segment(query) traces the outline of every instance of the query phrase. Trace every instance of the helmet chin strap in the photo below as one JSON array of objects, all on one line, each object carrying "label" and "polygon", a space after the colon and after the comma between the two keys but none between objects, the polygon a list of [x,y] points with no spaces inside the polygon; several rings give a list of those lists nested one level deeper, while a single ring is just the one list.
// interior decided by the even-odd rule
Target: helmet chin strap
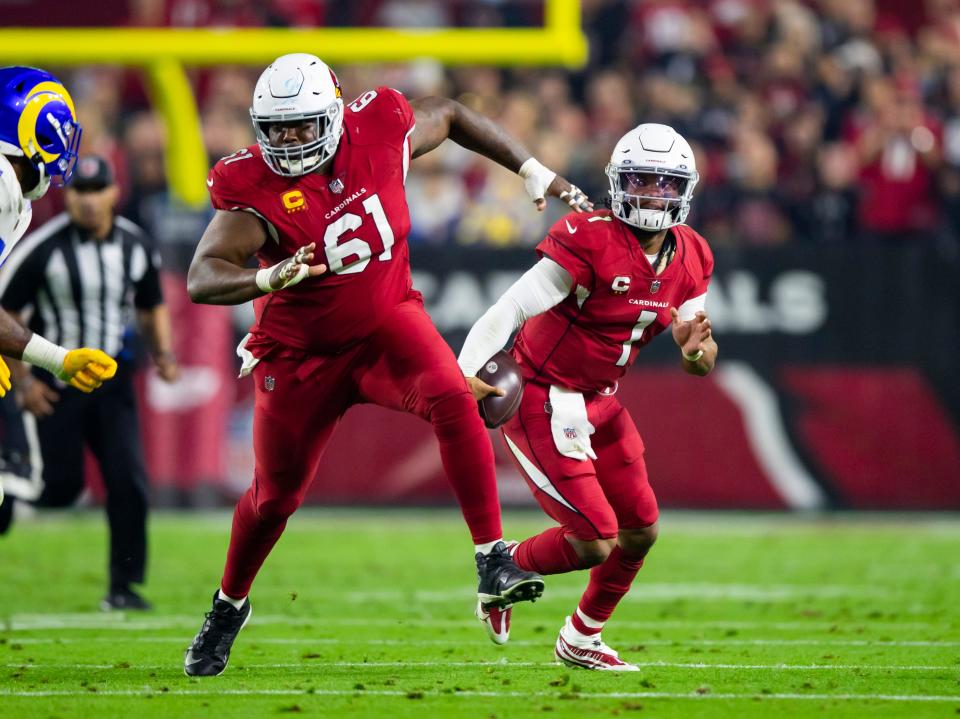
[{"label": "helmet chin strap", "polygon": [[30,164],[37,169],[38,178],[35,186],[28,191],[23,191],[23,196],[27,199],[32,201],[40,199],[45,195],[51,184],[51,178],[45,173],[45,164],[34,165]]}]

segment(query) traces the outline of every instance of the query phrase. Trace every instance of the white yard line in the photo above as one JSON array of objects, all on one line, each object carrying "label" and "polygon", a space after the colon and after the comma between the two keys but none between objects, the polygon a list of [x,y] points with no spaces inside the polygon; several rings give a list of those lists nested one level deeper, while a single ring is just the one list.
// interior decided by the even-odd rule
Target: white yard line
[{"label": "white yard line", "polygon": [[[84,613],[40,614],[15,614],[0,622],[0,630],[13,631],[34,631],[72,629],[101,629],[135,631],[196,626],[203,616],[195,615],[173,615],[146,617],[139,613],[116,613],[88,612]],[[652,620],[646,621],[614,620],[611,625],[623,629],[669,629],[708,628],[747,630],[751,629],[817,631],[829,631],[838,626],[835,622],[814,621],[774,622],[725,620]],[[476,619],[404,618],[339,618],[335,620],[337,626],[369,627],[456,627],[473,628],[477,626]],[[304,616],[258,614],[253,623],[258,626],[285,625],[300,627],[328,627],[332,620],[314,615]],[[932,629],[939,631],[949,630],[944,623],[930,622],[905,622],[866,619],[845,623],[856,628],[873,628],[887,632],[899,629],[907,630]],[[960,626],[956,630],[960,635]]]},{"label": "white yard line", "polygon": [[552,699],[679,699],[710,700],[759,700],[870,701],[903,702],[960,702],[960,695],[900,695],[878,694],[717,693],[629,692],[584,692],[456,691],[449,693],[433,690],[383,690],[261,689],[177,689],[166,687],[154,689],[145,686],[142,690],[100,690],[93,692],[86,690],[16,690],[0,689],[0,697],[84,697],[93,698],[119,696],[151,696],[156,698],[166,696],[345,696],[353,697],[372,696],[405,696],[416,695],[433,698],[456,697],[521,698],[534,697]]},{"label": "white yard line", "polygon": [[[951,648],[960,646],[960,641],[924,640],[826,640],[804,639],[644,639],[634,643],[646,646],[684,646],[689,645],[704,646],[781,646],[920,647]],[[489,646],[489,642],[481,639],[465,640],[454,638],[443,640],[401,639],[309,638],[282,638],[262,637],[247,633],[244,639],[251,644],[304,645],[341,645],[426,646]],[[0,646],[67,643],[80,644],[95,642],[117,642],[117,637],[59,638],[42,638],[27,637],[8,640],[9,644]],[[129,640],[136,643],[189,643],[191,637],[138,636]],[[546,640],[516,640],[509,642],[513,646],[545,646],[554,642],[552,638]]]},{"label": "white yard line", "polygon": [[[398,668],[453,667],[467,668],[500,667],[506,668],[558,666],[556,662],[504,661],[390,661],[378,662],[322,661],[306,658],[302,662],[286,663],[245,663],[237,660],[236,666],[240,669],[298,668],[326,667],[331,668]],[[689,663],[660,661],[644,662],[632,661],[635,666],[647,668],[682,668],[712,670],[717,669],[734,670],[804,671],[815,670],[918,671],[955,671],[958,665],[874,665],[852,664],[767,664]],[[9,662],[0,666],[13,669],[93,669],[116,670],[156,670],[169,669],[176,664],[103,664],[81,663],[19,663]]]}]

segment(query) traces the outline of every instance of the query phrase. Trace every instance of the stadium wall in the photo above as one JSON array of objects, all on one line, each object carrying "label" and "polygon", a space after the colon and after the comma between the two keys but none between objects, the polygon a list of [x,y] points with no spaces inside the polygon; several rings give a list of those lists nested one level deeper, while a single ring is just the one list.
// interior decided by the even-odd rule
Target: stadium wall
[{"label": "stadium wall", "polygon": [[[671,338],[661,337],[648,346],[620,384],[618,395],[633,415],[646,444],[649,475],[665,507],[752,509],[960,509],[960,395],[955,380],[960,310],[958,259],[939,256],[928,247],[849,247],[717,250],[715,275],[708,304],[721,350],[717,370],[704,380],[680,372]],[[236,338],[228,310],[190,305],[181,278],[170,276],[165,287],[183,345],[184,382],[169,386],[147,376],[141,384],[147,454],[156,488],[190,492],[205,486],[229,498],[246,488],[252,472],[250,380],[237,380],[232,348]],[[429,425],[415,418],[373,406],[352,409],[334,437],[308,501],[329,504],[452,504]],[[532,261],[534,253],[413,247],[414,283],[423,293],[435,321],[456,351],[472,323]],[[531,497],[498,438],[494,436],[504,503],[531,504]],[[192,352],[186,338],[205,336],[203,353]]]}]

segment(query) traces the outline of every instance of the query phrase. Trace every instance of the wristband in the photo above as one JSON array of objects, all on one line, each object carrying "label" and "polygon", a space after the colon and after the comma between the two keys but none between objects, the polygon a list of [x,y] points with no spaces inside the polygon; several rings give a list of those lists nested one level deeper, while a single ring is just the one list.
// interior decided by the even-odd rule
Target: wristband
[{"label": "wristband", "polygon": [[274,268],[274,266],[267,268],[259,269],[256,274],[256,285],[263,293],[272,293],[274,290],[270,283],[270,277]]},{"label": "wristband", "polygon": [[274,270],[279,265],[289,265],[295,262],[300,262],[295,255],[295,257],[268,268],[264,268],[257,271],[256,276],[256,283],[258,288],[265,293],[269,293],[283,289],[297,284],[309,275],[309,267],[305,264],[300,263],[296,273],[291,276],[285,278],[285,268],[281,271],[280,276],[281,284],[277,287],[273,287],[270,282],[270,279]]},{"label": "wristband", "polygon": [[518,171],[518,175],[524,179],[542,174],[545,178],[549,174],[551,182],[556,173],[547,168],[534,157],[530,157],[521,165]]},{"label": "wristband", "polygon": [[64,364],[68,351],[64,348],[49,341],[38,334],[34,333],[24,349],[22,356],[23,361],[43,369],[58,377],[62,377]]},{"label": "wristband", "polygon": [[546,191],[557,175],[557,173],[547,168],[534,158],[530,157],[521,165],[518,171],[519,176],[524,179],[525,188],[532,199],[537,200],[544,198]]},{"label": "wristband", "polygon": [[695,354],[689,355],[683,352],[682,353],[683,359],[689,362],[696,362],[700,360],[704,355],[704,351],[700,348]]}]

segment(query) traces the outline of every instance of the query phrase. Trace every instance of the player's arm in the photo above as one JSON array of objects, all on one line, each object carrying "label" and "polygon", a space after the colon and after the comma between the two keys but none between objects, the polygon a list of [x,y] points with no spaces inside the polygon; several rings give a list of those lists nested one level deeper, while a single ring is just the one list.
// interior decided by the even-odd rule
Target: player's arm
[{"label": "player's arm", "polygon": [[545,257],[518,279],[484,315],[472,326],[457,360],[477,401],[492,393],[503,395],[502,390],[498,390],[478,379],[475,375],[487,360],[504,347],[510,337],[527,319],[545,312],[561,302],[568,296],[573,286],[573,278],[564,268],[554,261]]},{"label": "player's arm", "polygon": [[[32,364],[48,371],[60,379],[85,392],[90,392],[101,386],[103,382],[113,377],[116,371],[116,362],[101,350],[89,348],[68,350],[23,327],[5,311],[0,308],[0,354]],[[0,358],[0,385],[2,397],[11,386],[9,367]]]},{"label": "player's arm", "polygon": [[[84,392],[91,392],[101,386],[103,382],[113,377],[116,371],[116,362],[108,355],[99,349],[85,348],[68,350],[29,330],[18,321],[18,317],[0,307],[0,354],[15,360],[22,360],[50,372],[59,379]],[[16,276],[7,283],[3,298],[4,305],[13,296],[22,290],[17,289],[31,283],[29,272]],[[0,358],[0,396],[4,396],[11,387],[10,369],[4,360]],[[13,266],[4,268],[4,272],[14,272]]]},{"label": "player's arm", "polygon": [[546,207],[545,194],[560,198],[578,212],[589,211],[594,208],[584,193],[564,178],[540,164],[524,146],[493,121],[452,99],[436,97],[429,97],[411,101],[416,125],[410,139],[411,155],[415,158],[437,147],[447,138],[466,148],[484,156],[521,175],[526,188],[539,211]]},{"label": "player's arm", "polygon": [[230,305],[241,304],[267,293],[283,289],[298,283],[308,276],[319,276],[327,270],[324,264],[313,265],[315,242],[300,248],[294,256],[271,267],[257,270],[246,267],[247,261],[260,250],[268,238],[266,230],[257,217],[249,212],[218,210],[201,238],[188,271],[187,284],[189,294],[193,302],[201,304]]},{"label": "player's arm", "polygon": [[[24,361],[10,358],[9,363],[12,383],[15,388],[17,404],[20,408],[40,417],[52,414],[54,410],[54,404],[59,398],[59,393],[46,383],[38,380],[31,374],[29,367]],[[9,311],[8,316],[21,325],[25,324],[23,314]]]},{"label": "player's arm", "polygon": [[714,368],[718,353],[718,347],[712,336],[711,322],[704,309],[695,310],[692,317],[684,319],[689,303],[685,303],[680,309],[670,307],[673,337],[681,352],[681,366],[686,373],[704,377]]},{"label": "player's arm", "polygon": [[138,309],[136,313],[139,331],[146,343],[151,357],[161,379],[167,382],[174,382],[179,377],[179,369],[173,349],[172,328],[169,312],[165,304],[161,303],[146,309]]}]

